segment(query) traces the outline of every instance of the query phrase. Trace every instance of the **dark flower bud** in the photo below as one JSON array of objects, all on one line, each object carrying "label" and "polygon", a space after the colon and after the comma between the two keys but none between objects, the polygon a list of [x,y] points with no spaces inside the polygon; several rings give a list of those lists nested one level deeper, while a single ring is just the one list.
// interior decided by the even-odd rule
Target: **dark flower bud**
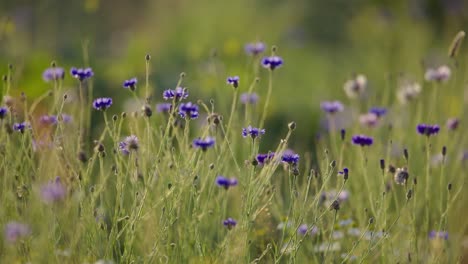
[{"label": "dark flower bud", "polygon": [[82,163],[86,163],[87,161],[87,157],[85,152],[84,151],[80,151],[78,154],[78,158]]},{"label": "dark flower bud", "polygon": [[180,78],[184,78],[186,75],[186,73],[185,72],[181,72],[180,74]]},{"label": "dark flower bud", "polygon": [[258,164],[258,163],[257,159],[253,159],[251,163],[253,166],[257,166]]},{"label": "dark flower bud", "polygon": [[167,188],[168,186],[169,191],[172,187],[172,183],[168,183]]},{"label": "dark flower bud", "polygon": [[392,174],[394,174],[396,172],[396,168],[392,165],[390,164],[388,167],[388,172]]},{"label": "dark flower bud", "polygon": [[51,67],[54,68],[56,67],[56,62],[54,61],[51,62]]},{"label": "dark flower bud", "polygon": [[209,169],[212,170],[213,170],[215,166],[214,163],[212,163],[209,165]]},{"label": "dark flower bud", "polygon": [[2,78],[2,79],[5,83],[8,79],[8,76],[7,75],[3,75]]},{"label": "dark flower bud", "polygon": [[404,154],[404,156],[406,160],[407,162],[409,158],[408,150],[406,147],[403,152]]},{"label": "dark flower bud", "polygon": [[148,53],[145,57],[145,60],[148,61],[152,58],[151,57]]},{"label": "dark flower bud", "polygon": [[446,156],[447,152],[447,147],[445,146],[443,146],[442,151],[442,155],[445,156]]},{"label": "dark flower bud", "polygon": [[331,205],[331,210],[336,210],[337,212],[340,208],[340,204],[338,200],[334,200]]},{"label": "dark flower bud", "polygon": [[345,129],[341,129],[340,133],[341,137],[341,140],[344,141],[345,139],[346,134],[346,130]]},{"label": "dark flower bud", "polygon": [[413,184],[416,185],[417,185],[417,179],[415,178],[413,178]]},{"label": "dark flower bud", "polygon": [[69,95],[65,94],[64,93],[63,98],[64,101],[67,100],[68,96]]},{"label": "dark flower bud", "polygon": [[106,152],[104,151],[100,152],[99,151],[99,156],[102,158],[106,157]]},{"label": "dark flower bud", "polygon": [[118,120],[118,116],[117,115],[113,115],[112,119],[114,122]]},{"label": "dark flower bud", "polygon": [[299,174],[299,169],[296,167],[295,166],[292,170],[292,172],[294,176],[298,176]]},{"label": "dark flower bud", "polygon": [[333,169],[336,165],[336,160],[333,160],[330,165]]},{"label": "dark flower bud", "polygon": [[370,218],[369,219],[369,224],[373,224],[374,222],[374,218],[372,217]]},{"label": "dark flower bud", "polygon": [[412,196],[412,189],[409,189],[406,196],[408,201],[409,200],[410,200]]},{"label": "dark flower bud", "polygon": [[294,122],[290,122],[288,125],[289,130],[291,130],[292,131],[296,129],[296,123]]},{"label": "dark flower bud", "polygon": [[151,117],[152,115],[152,111],[150,106],[146,105],[142,107],[144,108],[142,109],[146,117]]},{"label": "dark flower bud", "polygon": [[380,167],[383,172],[385,169],[385,160],[384,159],[380,159]]},{"label": "dark flower bud", "polygon": [[122,118],[125,119],[127,115],[127,113],[126,112],[122,112],[121,115]]},{"label": "dark flower bud", "polygon": [[105,148],[103,144],[101,143],[100,143],[96,146],[96,150],[99,152],[104,152]]},{"label": "dark flower bud", "polygon": [[451,191],[452,187],[452,183],[449,183],[447,187],[448,191]]}]

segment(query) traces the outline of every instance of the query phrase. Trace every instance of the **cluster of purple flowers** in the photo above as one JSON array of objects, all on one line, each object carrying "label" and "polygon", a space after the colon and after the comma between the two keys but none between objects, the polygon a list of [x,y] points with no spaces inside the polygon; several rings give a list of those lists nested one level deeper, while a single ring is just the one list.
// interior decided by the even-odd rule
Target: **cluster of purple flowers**
[{"label": "cluster of purple flowers", "polygon": [[425,135],[429,137],[429,136],[437,134],[440,130],[440,129],[439,125],[417,124],[417,132],[422,135]]},{"label": "cluster of purple flowers", "polygon": [[78,68],[72,67],[70,71],[71,75],[75,78],[81,81],[83,81],[90,78],[94,75],[94,73],[91,68]]},{"label": "cluster of purple flowers", "polygon": [[59,67],[52,67],[45,70],[42,75],[44,81],[48,82],[57,80],[62,79],[64,79],[65,73],[64,69]]},{"label": "cluster of purple flowers", "polygon": [[194,104],[191,102],[186,102],[188,103],[184,103],[180,104],[179,109],[179,115],[183,118],[187,118],[194,119],[198,118],[199,114],[198,109],[199,111],[198,105]]},{"label": "cluster of purple flowers", "polygon": [[242,131],[242,135],[244,138],[248,136],[249,136],[253,139],[254,139],[261,136],[261,135],[265,134],[265,129],[257,128],[253,127],[249,125],[247,128],[243,128]]},{"label": "cluster of purple flowers", "polygon": [[179,101],[183,99],[186,99],[189,95],[189,93],[187,89],[182,87],[177,87],[177,88],[173,90],[171,89],[165,90],[163,93],[163,97],[165,100],[174,99],[177,101]]},{"label": "cluster of purple flowers", "polygon": [[283,60],[281,57],[277,56],[272,56],[268,57],[264,57],[262,60],[262,66],[271,70],[273,70],[283,65]]},{"label": "cluster of purple flowers", "polygon": [[124,140],[119,143],[119,148],[120,152],[124,155],[128,155],[132,152],[130,151],[137,151],[139,147],[139,142],[138,138],[134,135],[129,135],[131,136],[127,136]]},{"label": "cluster of purple flowers", "polygon": [[215,142],[215,139],[211,137],[207,137],[204,139],[198,138],[194,140],[193,141],[193,147],[195,148],[199,148],[205,151],[209,148],[214,146]]},{"label": "cluster of purple flowers", "polygon": [[109,108],[112,104],[113,103],[112,98],[96,98],[93,103],[93,107],[97,110],[104,111]]},{"label": "cluster of purple flowers", "polygon": [[356,135],[352,137],[352,143],[356,145],[359,145],[363,147],[365,146],[369,146],[373,144],[373,138],[365,135]]},{"label": "cluster of purple flowers", "polygon": [[218,176],[216,179],[216,181],[217,185],[226,189],[226,191],[230,187],[236,186],[238,184],[238,180],[235,178],[227,178],[223,176]]}]

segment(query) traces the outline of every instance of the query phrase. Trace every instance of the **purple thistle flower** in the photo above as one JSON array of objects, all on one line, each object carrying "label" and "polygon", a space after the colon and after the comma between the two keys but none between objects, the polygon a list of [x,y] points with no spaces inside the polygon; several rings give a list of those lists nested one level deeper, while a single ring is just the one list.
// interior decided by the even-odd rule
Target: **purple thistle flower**
[{"label": "purple thistle flower", "polygon": [[342,112],[344,109],[344,108],[343,104],[339,101],[323,101],[325,102],[321,102],[320,106],[323,111],[330,114],[334,114],[338,112]]},{"label": "purple thistle flower", "polygon": [[444,65],[437,68],[432,68],[427,70],[425,74],[425,79],[428,81],[445,82],[449,79],[451,75],[451,71],[449,67],[445,65]]},{"label": "purple thistle flower", "polygon": [[433,230],[429,232],[429,239],[432,240],[439,239],[448,240],[449,235],[447,231],[435,231]]},{"label": "purple thistle flower", "polygon": [[229,229],[227,230],[231,230],[234,226],[235,227],[237,223],[237,221],[235,221],[235,220],[231,218],[227,218],[227,219],[223,221],[223,225],[227,227]]},{"label": "purple thistle flower", "polygon": [[136,89],[137,82],[138,82],[136,77],[132,78],[128,80],[125,80],[123,84],[123,88],[130,89],[131,91],[135,91]]},{"label": "purple thistle flower", "polygon": [[71,75],[75,78],[81,81],[83,81],[87,79],[92,77],[94,74],[91,68],[78,68],[72,67],[70,71]]},{"label": "purple thistle flower", "polygon": [[170,103],[158,103],[160,104],[156,104],[156,108],[157,112],[162,113],[168,113],[170,112],[172,108],[172,104]]},{"label": "purple thistle flower", "polygon": [[44,81],[48,82],[61,79],[64,79],[65,73],[64,69],[59,67],[53,67],[45,70],[42,75]]},{"label": "purple thistle flower", "polygon": [[417,124],[417,132],[422,135],[425,135],[429,137],[429,136],[437,134],[440,130],[440,129],[439,125]]},{"label": "purple thistle flower", "polygon": [[242,104],[256,104],[259,98],[259,96],[255,93],[244,93],[240,95],[240,100]]},{"label": "purple thistle flower", "polygon": [[5,239],[5,240],[10,243],[14,243],[19,239],[29,236],[31,233],[31,231],[28,225],[19,222],[13,221],[6,223],[4,231]]},{"label": "purple thistle flower", "polygon": [[244,138],[250,135],[252,139],[254,139],[261,136],[260,135],[266,134],[265,133],[265,129],[255,128],[249,125],[247,128],[243,128],[242,131],[242,135]]},{"label": "purple thistle flower", "polygon": [[230,187],[236,186],[238,184],[238,180],[235,178],[228,178],[221,176],[217,176],[216,181],[217,185],[221,186],[219,187],[223,187],[227,190]]},{"label": "purple thistle flower", "polygon": [[57,117],[54,115],[43,115],[39,118],[39,122],[44,125],[49,126],[49,125],[53,125],[57,124]]},{"label": "purple thistle flower", "polygon": [[198,138],[194,140],[193,141],[193,147],[195,148],[199,148],[205,151],[209,148],[214,146],[215,142],[215,139],[211,137],[208,137],[204,139]]},{"label": "purple thistle flower", "polygon": [[240,80],[239,76],[231,76],[233,77],[228,77],[227,80],[227,84],[229,84],[233,86],[234,88],[238,88],[239,82],[239,78]]},{"label": "purple thistle flower", "polygon": [[264,57],[262,60],[262,65],[264,68],[268,68],[271,70],[273,70],[283,65],[283,60],[281,57],[277,56],[272,56],[268,57]]},{"label": "purple thistle flower", "polygon": [[381,117],[385,115],[386,115],[387,111],[387,109],[383,107],[372,107],[369,111],[369,113],[372,113],[376,115],[376,116],[380,118]]},{"label": "purple thistle flower", "polygon": [[363,147],[365,146],[369,146],[373,144],[373,138],[365,135],[356,135],[352,137],[352,143],[356,145],[359,145]]},{"label": "purple thistle flower", "polygon": [[13,126],[13,130],[23,133],[26,129],[30,129],[31,127],[29,123],[29,122],[24,121],[26,122],[18,123],[14,123]]},{"label": "purple thistle flower", "polygon": [[97,110],[104,111],[109,108],[112,104],[113,103],[112,98],[96,98],[93,103],[93,107]]},{"label": "purple thistle flower", "polygon": [[41,196],[44,202],[48,204],[52,204],[53,203],[58,202],[64,199],[66,195],[66,191],[65,187],[61,182],[60,178],[56,176],[56,179],[42,186],[41,191]]},{"label": "purple thistle flower", "polygon": [[183,99],[186,99],[189,95],[188,91],[186,88],[180,87],[178,87],[174,90],[168,89],[163,92],[163,97],[165,100],[174,99],[177,101],[179,101]]},{"label": "purple thistle flower", "polygon": [[451,118],[447,120],[447,124],[446,125],[448,129],[452,131],[457,129],[459,125],[459,119],[457,118]]},{"label": "purple thistle flower", "polygon": [[245,45],[245,50],[247,54],[255,56],[263,52],[264,52],[265,48],[265,44],[261,42],[255,42],[253,43],[249,43]]},{"label": "purple thistle flower", "polygon": [[4,119],[8,113],[8,108],[4,107],[0,107],[0,119]]},{"label": "purple thistle flower", "polygon": [[292,151],[293,150],[286,149],[288,150],[285,150],[281,158],[282,161],[289,164],[295,165],[299,162],[300,156]]},{"label": "purple thistle flower", "polygon": [[131,136],[127,136],[124,140],[119,143],[119,149],[123,155],[129,155],[131,151],[137,151],[139,147],[139,142],[138,138],[134,135],[129,135]]},{"label": "purple thistle flower", "polygon": [[198,118],[199,114],[198,109],[198,105],[194,104],[191,102],[186,102],[188,103],[184,103],[180,104],[179,109],[179,115],[183,118],[187,118],[194,119]]},{"label": "purple thistle flower", "polygon": [[261,165],[263,165],[267,163],[273,159],[275,155],[275,153],[273,152],[268,152],[270,153],[262,154],[258,154],[256,157],[257,162]]}]

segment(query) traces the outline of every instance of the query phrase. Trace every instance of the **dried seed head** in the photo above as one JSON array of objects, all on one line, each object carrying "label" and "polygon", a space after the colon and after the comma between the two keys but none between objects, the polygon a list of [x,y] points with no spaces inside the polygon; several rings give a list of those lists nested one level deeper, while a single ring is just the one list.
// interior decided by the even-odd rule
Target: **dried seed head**
[{"label": "dried seed head", "polygon": [[114,122],[118,120],[118,116],[117,115],[113,115],[112,119]]},{"label": "dried seed head", "polygon": [[209,169],[212,170],[213,170],[215,166],[214,163],[212,163],[209,165]]},{"label": "dried seed head", "polygon": [[460,31],[455,37],[450,45],[448,54],[450,58],[455,58],[457,55],[462,43],[465,36],[466,35],[464,31]]},{"label": "dried seed head", "polygon": [[380,159],[380,167],[382,171],[385,171],[385,160],[384,159]]},{"label": "dried seed head", "polygon": [[290,122],[288,125],[289,130],[293,131],[294,130],[296,129],[296,124],[293,120],[293,122]]},{"label": "dried seed head", "polygon": [[340,204],[338,200],[334,200],[331,205],[330,209],[333,210],[338,211],[340,208]]},{"label": "dried seed head", "polygon": [[125,119],[127,115],[127,113],[126,112],[122,112],[121,115],[122,118]]}]

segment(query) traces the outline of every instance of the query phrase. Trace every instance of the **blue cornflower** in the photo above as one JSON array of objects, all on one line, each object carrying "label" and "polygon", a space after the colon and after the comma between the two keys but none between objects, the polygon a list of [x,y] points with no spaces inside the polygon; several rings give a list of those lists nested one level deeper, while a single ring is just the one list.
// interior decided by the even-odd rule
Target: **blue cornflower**
[{"label": "blue cornflower", "polygon": [[270,153],[262,154],[258,154],[256,157],[256,161],[257,159],[258,164],[263,165],[267,163],[274,158],[275,153],[273,152],[268,152]]},{"label": "blue cornflower", "polygon": [[137,151],[139,147],[139,142],[138,138],[134,135],[129,135],[131,136],[127,136],[124,140],[119,143],[119,149],[123,155],[129,155],[131,151]]},{"label": "blue cornflower", "polygon": [[198,138],[194,140],[193,141],[193,147],[196,148],[200,148],[204,151],[206,151],[209,147],[213,147],[215,143],[215,139],[211,137],[207,137],[204,139]]},{"label": "blue cornflower", "polygon": [[227,80],[227,84],[229,84],[233,86],[235,88],[237,88],[239,84],[239,78],[240,80],[239,76],[231,76],[233,77],[228,77]]},{"label": "blue cornflower", "polygon": [[39,122],[44,125],[53,125],[57,124],[58,121],[56,116],[54,115],[44,115],[39,118]]},{"label": "blue cornflower", "polygon": [[243,104],[256,104],[259,98],[259,96],[255,93],[244,93],[240,95],[240,102]]},{"label": "blue cornflower", "polygon": [[261,42],[256,42],[252,43],[249,43],[245,45],[245,50],[247,54],[255,56],[261,53],[265,50],[265,44]]},{"label": "blue cornflower", "polygon": [[226,190],[230,187],[235,186],[238,184],[238,180],[235,178],[227,178],[222,176],[218,176],[216,179],[216,182],[220,187],[224,187]]},{"label": "blue cornflower", "polygon": [[135,91],[136,89],[137,82],[138,82],[136,77],[132,78],[128,80],[125,80],[123,84],[123,88],[130,89],[131,91]]},{"label": "blue cornflower", "polygon": [[170,99],[174,99],[177,101],[181,101],[179,100],[186,99],[189,95],[188,91],[186,88],[180,87],[178,87],[174,90],[168,89],[163,92],[163,98],[166,100]]},{"label": "blue cornflower", "polygon": [[66,195],[66,190],[65,186],[61,183],[61,179],[57,176],[55,180],[44,185],[41,189],[41,196],[44,202],[48,204],[52,204],[53,203],[58,202],[64,199]]},{"label": "blue cornflower", "polygon": [[334,114],[338,112],[342,112],[344,109],[344,108],[343,104],[339,101],[322,101],[320,105],[321,109],[327,113],[332,114]]},{"label": "blue cornflower", "polygon": [[289,150],[285,150],[282,156],[281,160],[286,163],[294,165],[297,165],[298,161],[299,163],[300,156],[292,151],[292,150],[287,149]]},{"label": "blue cornflower", "polygon": [[4,107],[0,107],[0,119],[4,119],[6,116],[8,112],[8,108]]},{"label": "blue cornflower", "polygon": [[430,240],[439,239],[448,240],[449,235],[447,231],[435,231],[433,230],[429,232],[429,238]]},{"label": "blue cornflower", "polygon": [[429,136],[437,134],[440,130],[440,129],[439,125],[417,124],[417,132],[422,135],[425,135],[429,137]]},{"label": "blue cornflower", "polygon": [[283,65],[283,60],[281,57],[277,56],[272,56],[268,57],[264,57],[262,60],[262,65],[264,68],[268,68],[271,70],[273,70]]},{"label": "blue cornflower", "polygon": [[29,236],[31,233],[30,227],[27,225],[19,222],[13,221],[7,223],[4,230],[5,240],[10,243],[14,243],[19,239]]},{"label": "blue cornflower", "polygon": [[48,82],[61,79],[64,79],[65,73],[64,69],[59,67],[53,67],[45,70],[42,75],[44,81]]},{"label": "blue cornflower", "polygon": [[92,77],[94,74],[91,68],[78,68],[72,67],[70,71],[71,75],[75,78],[81,81],[83,81],[87,79]]},{"label": "blue cornflower", "polygon": [[341,176],[342,174],[345,180],[348,179],[349,174],[349,170],[346,166],[344,169],[343,167],[343,170],[338,172]]},{"label": "blue cornflower", "polygon": [[237,221],[235,221],[235,220],[231,218],[227,218],[227,219],[223,221],[223,225],[227,227],[230,231],[233,227],[235,227],[237,223]]},{"label": "blue cornflower", "polygon": [[113,103],[112,98],[96,98],[93,103],[93,107],[97,110],[104,111],[109,108],[112,104]]},{"label": "blue cornflower", "polygon": [[31,128],[29,122],[25,122],[27,121],[20,123],[14,123],[13,126],[13,130],[18,131],[22,133],[25,133],[23,132],[27,129],[30,129]]},{"label": "blue cornflower", "polygon": [[194,104],[191,102],[186,102],[188,103],[184,103],[180,104],[179,109],[179,115],[183,118],[187,118],[194,119],[198,118],[199,114],[198,109],[198,105]]},{"label": "blue cornflower", "polygon": [[170,103],[158,103],[160,104],[156,104],[156,108],[157,112],[168,113],[172,108],[172,104]]},{"label": "blue cornflower", "polygon": [[265,129],[257,128],[255,128],[249,125],[247,128],[243,128],[242,131],[242,135],[244,138],[250,135],[253,140],[261,135],[265,134]]},{"label": "blue cornflower", "polygon": [[356,135],[352,137],[352,143],[356,145],[365,146],[369,146],[373,144],[373,138],[365,135]]},{"label": "blue cornflower", "polygon": [[383,107],[372,107],[369,111],[369,113],[373,113],[374,114],[378,117],[379,117],[379,118],[383,116],[387,113],[387,109]]},{"label": "blue cornflower", "polygon": [[308,227],[307,224],[303,224],[299,226],[297,230],[297,233],[304,236],[305,235],[306,235],[308,231]]}]

